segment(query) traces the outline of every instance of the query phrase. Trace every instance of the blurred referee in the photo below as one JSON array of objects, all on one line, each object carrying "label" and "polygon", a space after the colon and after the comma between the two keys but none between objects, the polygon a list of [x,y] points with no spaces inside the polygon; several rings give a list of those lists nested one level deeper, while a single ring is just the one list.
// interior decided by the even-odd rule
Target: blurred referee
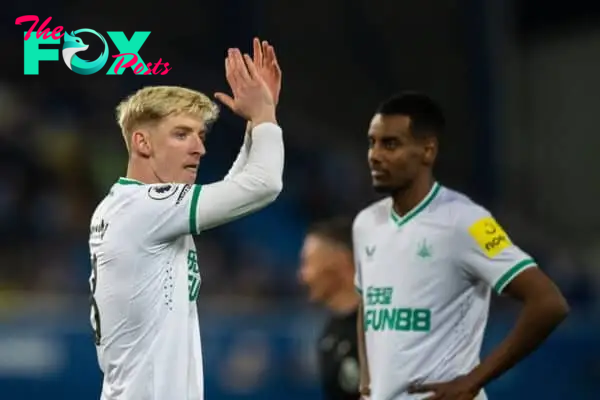
[{"label": "blurred referee", "polygon": [[360,299],[354,288],[354,271],[352,247],[352,220],[338,218],[317,223],[309,228],[303,243],[299,276],[302,283],[307,286],[310,300],[324,305],[331,314],[319,338],[318,350],[321,382],[325,400],[356,400],[360,398],[359,391],[360,375],[357,344],[357,312]]}]

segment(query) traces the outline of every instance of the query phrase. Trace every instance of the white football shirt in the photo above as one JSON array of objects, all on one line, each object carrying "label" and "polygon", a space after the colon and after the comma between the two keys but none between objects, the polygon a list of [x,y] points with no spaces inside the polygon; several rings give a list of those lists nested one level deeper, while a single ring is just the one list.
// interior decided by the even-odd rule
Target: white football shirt
[{"label": "white football shirt", "polygon": [[[423,201],[401,218],[393,211],[391,197],[379,201],[360,212],[354,220],[353,235],[356,268],[355,285],[362,296],[367,357],[371,380],[371,400],[421,399],[428,395],[411,395],[406,392],[409,385],[447,381],[469,372],[478,365],[481,346],[488,315],[491,288],[500,294],[509,282],[522,271],[536,265],[533,259],[510,241],[508,236],[487,210],[473,202],[464,195],[441,186],[436,183]],[[476,399],[487,399],[483,390]]]},{"label": "white football shirt", "polygon": [[92,298],[91,322],[94,329],[99,365],[104,375],[101,400],[203,400],[203,369],[199,325],[196,302],[200,285],[201,255],[197,255],[192,235],[242,216],[265,206],[274,200],[281,190],[284,155],[281,129],[273,124],[260,124],[246,137],[242,149],[230,171],[223,181],[203,186],[171,183],[147,185],[131,179],[120,178],[97,208],[92,217],[89,243],[93,269],[90,279]]}]

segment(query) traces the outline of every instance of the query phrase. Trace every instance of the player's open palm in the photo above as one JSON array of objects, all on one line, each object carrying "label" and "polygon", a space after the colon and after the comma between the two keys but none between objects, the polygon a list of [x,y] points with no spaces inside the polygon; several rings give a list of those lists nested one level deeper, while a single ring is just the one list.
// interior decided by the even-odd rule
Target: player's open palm
[{"label": "player's open palm", "polygon": [[278,103],[281,90],[282,80],[282,72],[277,59],[274,47],[266,41],[260,41],[257,37],[253,41],[253,60],[259,74],[264,81],[271,92],[276,106]]},{"label": "player's open palm", "polygon": [[256,122],[273,119],[275,114],[275,103],[271,92],[259,73],[252,59],[246,54],[242,55],[239,49],[230,49],[225,62],[226,78],[232,91],[233,97],[223,93],[215,93],[216,98],[230,108],[233,112],[250,121]]},{"label": "player's open palm", "polygon": [[412,394],[417,393],[426,393],[430,395],[423,400],[474,400],[479,393],[481,389],[470,380],[468,376],[460,376],[453,380],[448,382],[413,385],[408,392]]}]

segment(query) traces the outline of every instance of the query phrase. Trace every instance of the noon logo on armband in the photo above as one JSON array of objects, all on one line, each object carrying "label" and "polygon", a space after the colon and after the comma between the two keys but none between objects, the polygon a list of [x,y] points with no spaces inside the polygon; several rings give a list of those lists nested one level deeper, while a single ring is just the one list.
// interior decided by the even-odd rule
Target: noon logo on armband
[{"label": "noon logo on armband", "polygon": [[168,184],[160,185],[151,186],[148,191],[148,196],[155,200],[161,200],[166,199],[170,197],[176,193],[178,189],[178,185]]},{"label": "noon logo on armband", "polygon": [[470,234],[482,250],[488,257],[492,258],[499,254],[503,250],[512,244],[508,236],[501,226],[496,221],[493,217],[485,217],[474,223],[469,229]]}]

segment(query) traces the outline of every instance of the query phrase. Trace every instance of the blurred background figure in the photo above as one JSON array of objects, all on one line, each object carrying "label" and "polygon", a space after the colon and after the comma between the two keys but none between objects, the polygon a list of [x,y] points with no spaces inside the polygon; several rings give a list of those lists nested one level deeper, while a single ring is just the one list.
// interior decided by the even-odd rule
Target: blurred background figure
[{"label": "blurred background figure", "polygon": [[310,300],[324,306],[330,313],[317,342],[320,381],[323,391],[323,398],[327,400],[356,400],[360,399],[359,388],[360,368],[359,370],[357,335],[357,312],[360,299],[354,287],[354,265],[352,249],[352,219],[338,218],[317,222],[309,228],[302,247],[299,275],[300,280],[307,288]]},{"label": "blurred background figure", "polygon": [[[126,166],[127,155],[112,111],[119,100],[145,85],[168,84],[188,86],[207,93],[226,90],[223,61],[227,47],[247,46],[255,35],[273,42],[285,73],[279,120],[285,128],[286,164],[284,192],[273,206],[228,226],[206,232],[197,239],[203,262],[199,306],[205,356],[207,399],[319,399],[322,394],[317,357],[314,350],[328,313],[309,304],[297,277],[298,257],[308,225],[335,215],[352,215],[376,198],[369,181],[366,134],[369,120],[381,99],[401,90],[418,90],[438,99],[448,116],[449,141],[443,141],[436,175],[443,184],[464,192],[493,212],[515,242],[529,252],[558,284],[571,305],[571,315],[546,344],[523,363],[487,388],[489,399],[596,399],[600,367],[600,220],[596,202],[600,195],[596,163],[600,140],[596,111],[600,89],[600,10],[594,2],[541,0],[441,0],[413,1],[307,0],[298,8],[295,3],[270,0],[179,2],[176,8],[151,0],[124,3],[108,0],[100,4],[32,1],[4,3],[0,27],[4,61],[0,74],[0,399],[94,399],[101,385],[89,319],[89,258],[87,242],[91,212]],[[70,71],[62,61],[41,61],[39,75],[23,75],[23,36],[29,25],[15,26],[16,17],[32,14],[52,19],[48,27],[64,26],[66,30],[124,31],[129,39],[135,30],[152,32],[139,52],[145,62],[169,61],[172,71],[159,76],[105,75],[109,67],[86,77]],[[208,136],[199,182],[206,183],[222,178],[241,145],[244,122],[225,111]],[[515,308],[511,300],[494,298],[483,355],[503,337],[514,320]],[[91,46],[81,57],[92,61],[102,52],[93,35],[80,37]],[[118,51],[109,40],[110,56]]]}]

